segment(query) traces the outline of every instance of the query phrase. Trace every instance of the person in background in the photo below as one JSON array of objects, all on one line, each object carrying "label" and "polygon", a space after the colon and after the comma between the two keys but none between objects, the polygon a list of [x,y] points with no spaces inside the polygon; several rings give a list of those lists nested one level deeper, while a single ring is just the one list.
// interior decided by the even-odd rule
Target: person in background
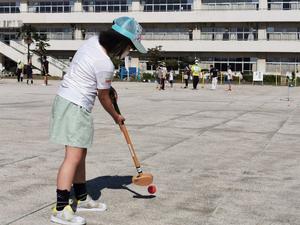
[{"label": "person in background", "polygon": [[231,84],[231,82],[233,78],[233,73],[230,66],[228,66],[227,71],[227,79],[228,87],[227,91],[232,91]]},{"label": "person in background", "polygon": [[170,87],[173,88],[174,73],[174,72],[173,68],[172,67],[169,73],[169,79]]},{"label": "person in background", "polygon": [[212,65],[210,65],[210,74],[212,81],[212,83],[211,90],[215,90],[217,88],[218,76],[218,70]]},{"label": "person in background", "polygon": [[160,89],[161,81],[160,77],[159,66],[157,66],[155,72],[155,78],[157,85],[156,84],[156,89]]},{"label": "person in background", "polygon": [[29,79],[30,81],[30,83],[33,84],[33,76],[32,72],[33,74],[32,67],[32,62],[30,58],[29,62],[26,67],[27,80],[27,84],[29,84]]},{"label": "person in background", "polygon": [[159,67],[158,74],[159,72],[160,84],[160,90],[165,90],[165,82],[167,74],[166,62],[165,64],[165,62],[161,62]]},{"label": "person in background", "polygon": [[191,71],[193,78],[193,90],[196,90],[197,88],[198,82],[199,84],[199,79],[201,71],[201,69],[199,65],[199,59],[198,61],[196,58],[195,63],[193,66],[192,64]]},{"label": "person in background", "polygon": [[44,77],[44,85],[46,85],[47,87],[48,83],[49,67],[49,61],[48,61],[46,56],[43,57],[42,68],[42,73]]},{"label": "person in background", "polygon": [[24,66],[24,65],[20,59],[17,61],[17,66],[16,70],[17,80],[19,82],[23,82]]},{"label": "person in background", "polygon": [[184,74],[184,78],[183,76],[185,83],[185,87],[183,88],[188,88],[188,84],[191,73],[191,71],[188,65],[185,67]]}]

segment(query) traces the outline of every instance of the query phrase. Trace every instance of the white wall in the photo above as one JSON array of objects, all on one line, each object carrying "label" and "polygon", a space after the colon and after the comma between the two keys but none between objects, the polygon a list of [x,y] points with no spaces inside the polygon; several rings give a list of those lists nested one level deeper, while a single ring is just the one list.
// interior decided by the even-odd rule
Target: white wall
[{"label": "white wall", "polygon": [[139,12],[117,13],[84,13],[80,12],[68,13],[31,13],[9,14],[2,14],[3,16],[0,20],[21,20],[25,23],[41,23],[45,24],[50,23],[112,23],[114,18],[126,15],[134,17],[141,23],[192,23],[221,22],[300,22],[300,15],[299,10],[262,10],[258,11],[254,10],[239,10],[233,11],[219,10],[215,11],[211,10],[201,10],[203,11],[175,12]]},{"label": "white wall", "polygon": [[[146,41],[142,41],[146,48],[152,48],[161,45],[163,51],[172,52],[244,52],[250,52],[248,53],[257,52],[270,52],[268,53],[276,52],[283,53],[287,52],[294,53],[300,53],[300,41],[268,41],[264,40],[260,41],[210,41],[196,40],[192,41],[186,40],[160,41],[154,40],[148,41],[144,40]],[[77,50],[83,42],[82,40],[53,40],[49,42],[51,46],[47,50]]]}]

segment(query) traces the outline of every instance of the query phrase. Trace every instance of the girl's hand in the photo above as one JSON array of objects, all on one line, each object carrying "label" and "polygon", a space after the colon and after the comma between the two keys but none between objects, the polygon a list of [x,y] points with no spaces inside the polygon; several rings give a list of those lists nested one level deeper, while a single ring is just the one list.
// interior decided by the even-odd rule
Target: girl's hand
[{"label": "girl's hand", "polygon": [[125,119],[122,115],[118,114],[116,117],[115,119],[114,117],[114,119],[116,123],[116,124],[120,125],[124,124]]}]

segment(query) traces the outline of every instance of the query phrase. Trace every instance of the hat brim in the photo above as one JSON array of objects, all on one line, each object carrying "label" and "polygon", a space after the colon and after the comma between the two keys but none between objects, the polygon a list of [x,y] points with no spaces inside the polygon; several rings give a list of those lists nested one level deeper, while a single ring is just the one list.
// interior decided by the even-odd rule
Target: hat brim
[{"label": "hat brim", "polygon": [[135,40],[131,40],[131,41],[136,49],[141,53],[145,54],[146,52],[147,54],[147,51],[143,45],[142,45],[140,41]]},{"label": "hat brim", "polygon": [[145,54],[146,52],[147,54],[147,51],[141,43],[140,41],[134,39],[134,35],[121,27],[116,24],[115,23],[112,27],[112,29],[123,35],[129,39],[130,39],[135,48],[141,53]]}]

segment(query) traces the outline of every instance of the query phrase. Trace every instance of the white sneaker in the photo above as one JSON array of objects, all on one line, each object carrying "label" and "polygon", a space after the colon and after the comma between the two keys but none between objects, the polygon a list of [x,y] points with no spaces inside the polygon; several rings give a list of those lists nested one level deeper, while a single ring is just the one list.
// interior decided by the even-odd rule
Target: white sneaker
[{"label": "white sneaker", "polygon": [[86,200],[82,201],[78,200],[77,203],[77,207],[76,211],[105,211],[107,208],[106,204],[93,200],[88,194]]},{"label": "white sneaker", "polygon": [[52,210],[51,222],[52,222],[65,225],[85,225],[86,223],[85,219],[79,216],[76,216],[70,205],[68,205],[61,211],[57,211],[55,206]]}]

